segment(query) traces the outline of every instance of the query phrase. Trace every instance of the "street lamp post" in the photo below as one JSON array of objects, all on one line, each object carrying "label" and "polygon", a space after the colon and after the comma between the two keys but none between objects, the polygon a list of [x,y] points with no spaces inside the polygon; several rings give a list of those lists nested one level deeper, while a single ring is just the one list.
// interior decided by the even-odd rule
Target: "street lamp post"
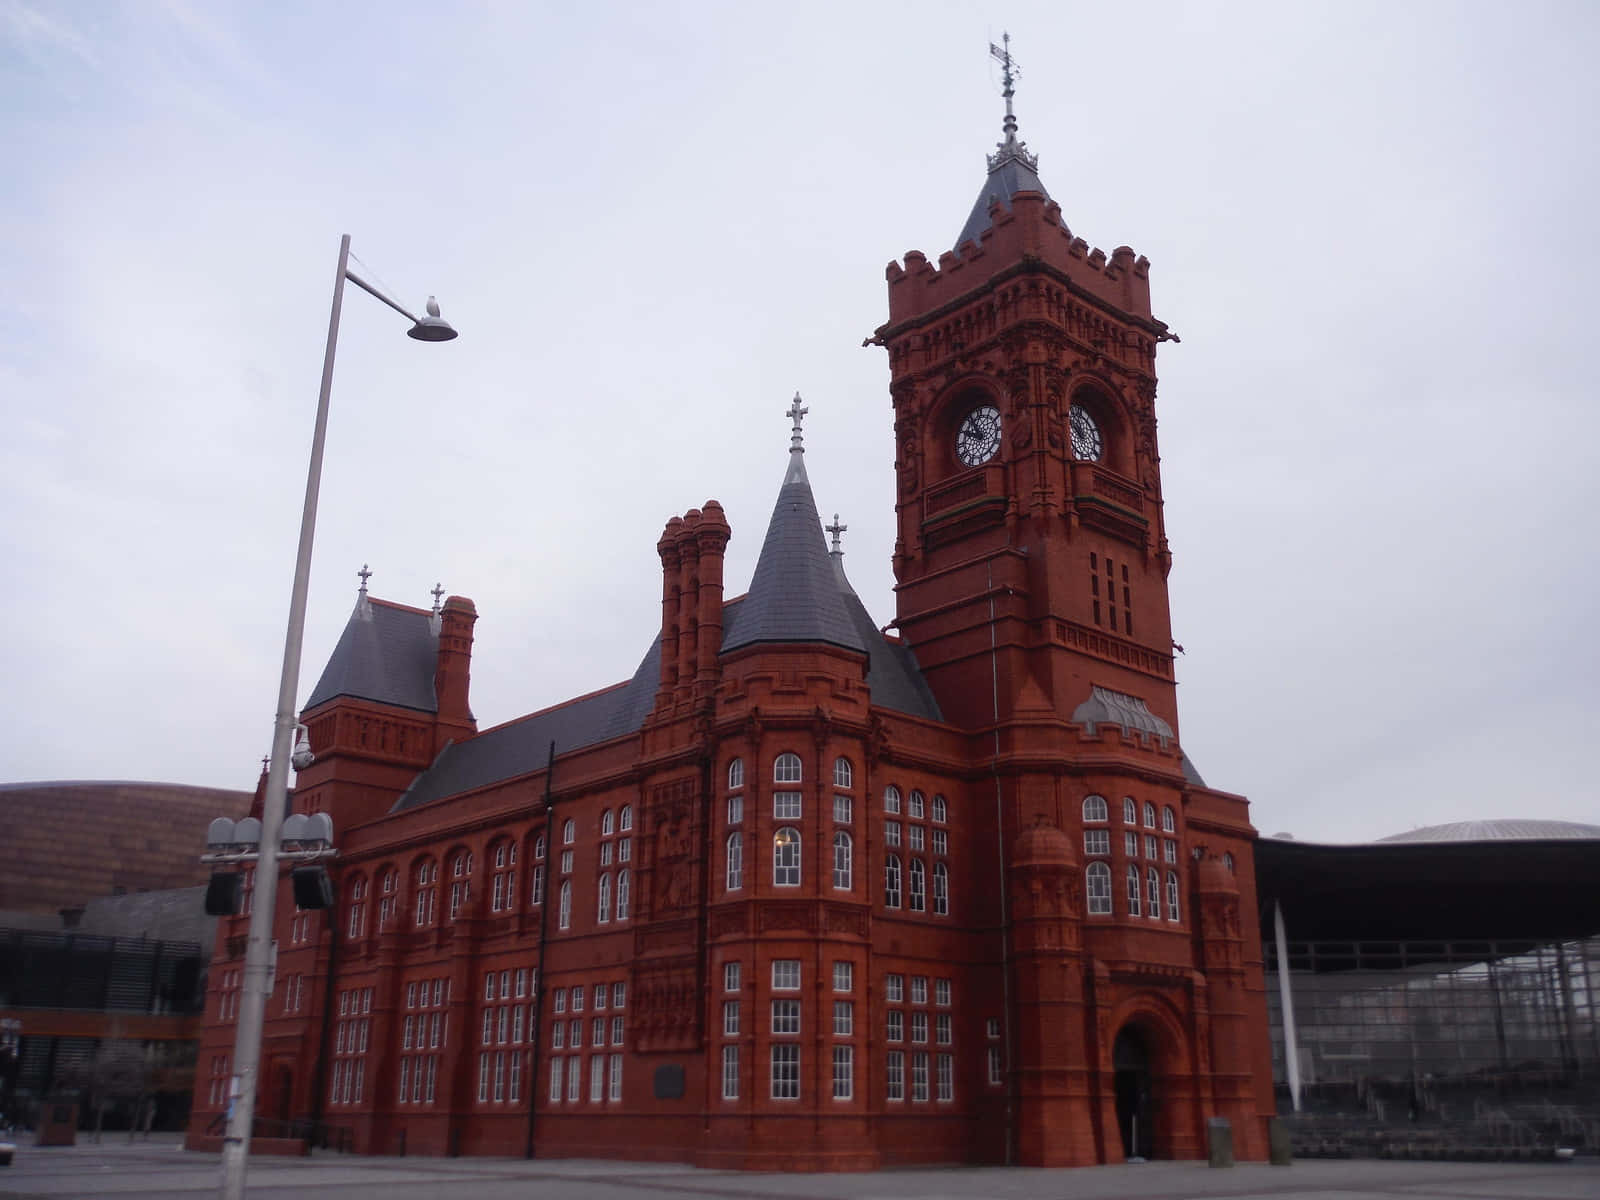
[{"label": "street lamp post", "polygon": [[230,1085],[230,1109],[222,1151],[222,1200],[243,1200],[250,1140],[254,1117],[271,950],[281,828],[287,799],[287,778],[296,723],[296,704],[310,566],[332,380],[345,280],[350,280],[412,321],[411,338],[422,341],[449,341],[458,335],[438,314],[438,306],[430,296],[426,317],[419,318],[349,270],[350,235],[341,239],[304,502],[278,696],[273,740],[262,817],[254,899],[247,941]]}]

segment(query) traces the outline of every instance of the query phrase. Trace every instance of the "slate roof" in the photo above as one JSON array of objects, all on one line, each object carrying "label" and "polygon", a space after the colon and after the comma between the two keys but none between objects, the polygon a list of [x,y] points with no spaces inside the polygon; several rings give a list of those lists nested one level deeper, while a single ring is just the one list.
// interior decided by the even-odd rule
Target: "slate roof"
[{"label": "slate roof", "polygon": [[[796,449],[791,456],[748,594],[725,603],[722,652],[759,643],[823,642],[862,652],[867,658],[866,678],[873,705],[938,722],[943,717],[911,650],[884,637],[843,574],[842,555],[830,555],[800,452]],[[400,811],[543,769],[553,740],[559,755],[639,731],[653,704],[660,677],[659,634],[629,681],[485,731],[463,742],[450,744],[397,801],[392,811]]]},{"label": "slate roof", "polygon": [[824,642],[866,654],[868,642],[849,611],[825,542],[816,505],[805,469],[803,448],[793,448],[751,584],[736,623],[724,626],[723,652],[760,642]]},{"label": "slate roof", "polygon": [[988,174],[966,222],[954,243],[957,248],[969,240],[976,242],[991,225],[989,210],[996,201],[1009,211],[1013,195],[1021,191],[1038,192],[1048,200],[1050,195],[1037,172],[1037,157],[1028,152],[1024,143],[1016,139],[1014,128],[1007,131],[1006,140],[998,145],[998,153],[988,157]]},{"label": "slate roof", "polygon": [[1381,843],[1410,843],[1553,840],[1600,840],[1600,826],[1565,821],[1525,818],[1463,821],[1414,829],[1380,839]]},{"label": "slate roof", "polygon": [[339,696],[351,696],[426,712],[437,712],[434,682],[437,660],[437,636],[431,615],[426,611],[370,598],[362,594],[317,684],[304,706],[307,711]]}]

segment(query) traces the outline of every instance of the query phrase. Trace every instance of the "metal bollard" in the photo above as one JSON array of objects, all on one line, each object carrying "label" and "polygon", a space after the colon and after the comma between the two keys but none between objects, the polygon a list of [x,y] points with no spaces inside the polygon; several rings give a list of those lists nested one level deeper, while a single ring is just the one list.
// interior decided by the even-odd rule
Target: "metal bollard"
[{"label": "metal bollard", "polygon": [[1234,1167],[1233,1138],[1230,1119],[1223,1117],[1212,1117],[1207,1120],[1208,1161],[1210,1168]]}]

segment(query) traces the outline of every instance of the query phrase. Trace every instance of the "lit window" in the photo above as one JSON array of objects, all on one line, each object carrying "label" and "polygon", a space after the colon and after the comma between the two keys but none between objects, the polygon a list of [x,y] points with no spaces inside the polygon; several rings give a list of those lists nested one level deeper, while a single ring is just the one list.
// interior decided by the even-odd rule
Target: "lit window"
[{"label": "lit window", "polygon": [[843,831],[837,831],[833,840],[833,885],[835,890],[850,890],[852,886],[852,840],[849,834]]},{"label": "lit window", "polygon": [[885,789],[884,798],[884,812],[891,814],[899,814],[901,810],[901,795],[897,787],[890,785]]},{"label": "lit window", "polygon": [[729,836],[726,843],[726,890],[738,890],[742,888],[742,837],[738,832]]},{"label": "lit window", "polygon": [[1106,822],[1109,818],[1108,809],[1105,799],[1098,795],[1090,795],[1084,799],[1082,807],[1082,817],[1085,822]]},{"label": "lit window", "polygon": [[777,830],[774,836],[774,886],[799,886],[801,879],[801,839],[797,831],[789,826]]},{"label": "lit window", "polygon": [[948,818],[948,808],[946,798],[941,794],[937,794],[933,797],[931,811],[931,819],[937,823],[945,823]]},{"label": "lit window", "polygon": [[849,789],[853,786],[853,770],[850,761],[843,757],[838,757],[834,765],[834,787]]},{"label": "lit window", "polygon": [[744,784],[744,766],[742,759],[736,758],[728,764],[727,779],[727,788],[730,790],[742,788]]},{"label": "lit window", "polygon": [[791,752],[785,752],[777,757],[774,764],[774,783],[799,783],[802,779],[802,766],[800,756]]},{"label": "lit window", "polygon": [[898,856],[891,854],[886,856],[885,865],[885,908],[898,909],[901,904],[901,865]]},{"label": "lit window", "polygon": [[1089,865],[1086,871],[1086,886],[1088,913],[1096,915],[1110,914],[1112,910],[1111,875],[1109,866],[1103,862],[1094,862]]},{"label": "lit window", "polygon": [[1169,805],[1163,807],[1162,814],[1162,828],[1164,832],[1171,833],[1176,833],[1176,817],[1174,809]]}]

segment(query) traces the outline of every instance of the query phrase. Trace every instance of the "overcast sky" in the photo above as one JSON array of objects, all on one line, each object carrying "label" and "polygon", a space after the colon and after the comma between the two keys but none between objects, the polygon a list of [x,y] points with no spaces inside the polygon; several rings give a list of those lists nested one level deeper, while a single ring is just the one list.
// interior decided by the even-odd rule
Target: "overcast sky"
[{"label": "overcast sky", "polygon": [[727,594],[745,590],[785,465],[790,395],[806,398],[808,467],[820,508],[845,520],[848,573],[877,620],[892,618],[893,449],[885,354],[860,343],[886,316],[884,264],[910,249],[949,249],[981,185],[1003,111],[986,43],[1012,32],[1021,130],[1075,234],[1149,255],[1156,312],[1182,337],[1157,363],[1183,744],[1210,784],[1249,795],[1261,831],[1354,841],[1448,820],[1517,816],[1600,821],[1593,763],[1599,722],[1596,321],[1600,10],[1594,3],[782,4],[90,3],[0,0],[0,419],[0,549],[13,617],[0,649],[9,716],[0,729],[0,780],[120,778],[250,788],[268,751],[307,455],[339,236],[406,305],[435,294],[463,336],[442,347],[411,342],[398,315],[352,289],[344,307],[300,692],[306,698],[350,611],[363,561],[375,596],[426,607],[435,580],[479,606],[472,700],[482,728],[630,676],[659,623],[657,538],[666,519],[716,496],[732,522]]}]

